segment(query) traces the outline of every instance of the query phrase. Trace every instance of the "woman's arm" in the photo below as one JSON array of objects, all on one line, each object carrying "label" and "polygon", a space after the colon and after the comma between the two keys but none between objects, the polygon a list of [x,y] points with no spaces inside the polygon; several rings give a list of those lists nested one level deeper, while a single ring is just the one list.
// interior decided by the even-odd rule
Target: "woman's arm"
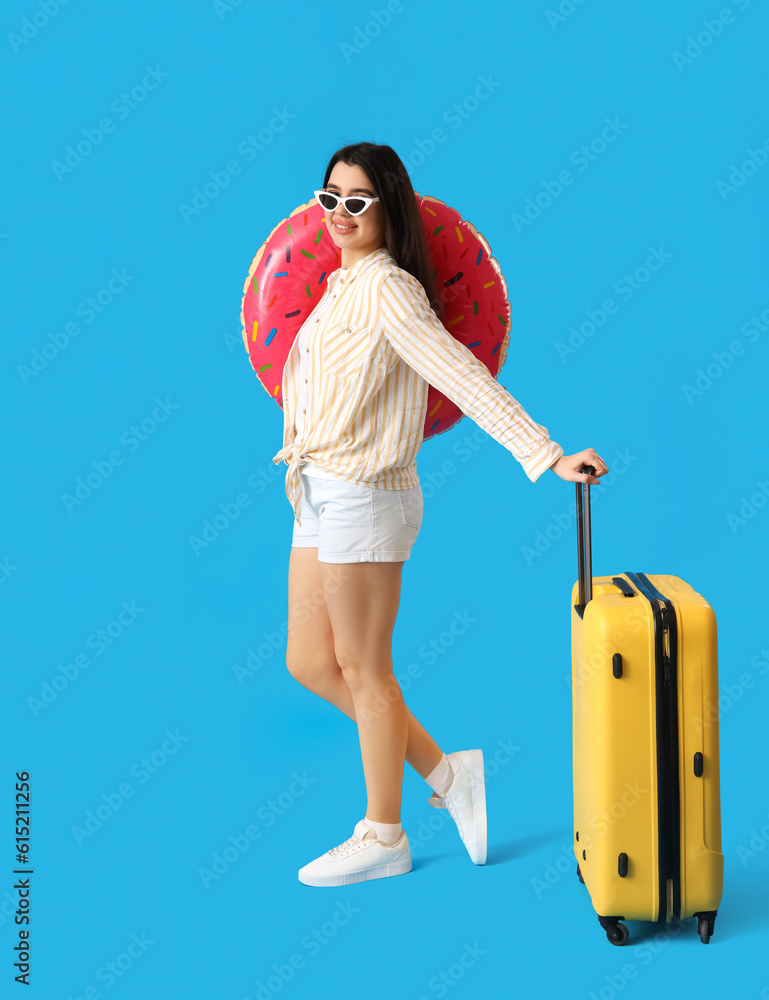
[{"label": "woman's arm", "polygon": [[550,439],[546,428],[533,421],[520,404],[494,377],[484,363],[447,331],[434,312],[421,283],[407,272],[401,270],[386,277],[381,286],[380,300],[383,331],[395,351],[429,383],[458,405],[460,409],[508,450],[521,464],[528,478],[533,482],[565,453],[562,447]]}]

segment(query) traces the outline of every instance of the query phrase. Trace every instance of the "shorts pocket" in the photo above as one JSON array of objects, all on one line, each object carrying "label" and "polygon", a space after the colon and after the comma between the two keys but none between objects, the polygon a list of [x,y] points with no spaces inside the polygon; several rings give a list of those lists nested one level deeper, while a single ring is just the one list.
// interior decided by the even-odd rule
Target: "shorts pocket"
[{"label": "shorts pocket", "polygon": [[423,498],[421,488],[419,485],[413,488],[397,491],[400,502],[401,514],[404,524],[417,530],[421,527],[423,516]]}]

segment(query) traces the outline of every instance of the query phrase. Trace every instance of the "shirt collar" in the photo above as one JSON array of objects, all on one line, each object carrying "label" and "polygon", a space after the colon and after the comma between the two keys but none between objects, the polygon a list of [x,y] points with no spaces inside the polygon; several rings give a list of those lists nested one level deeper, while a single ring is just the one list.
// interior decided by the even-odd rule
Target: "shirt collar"
[{"label": "shirt collar", "polygon": [[[345,276],[345,281],[348,282],[373,266],[379,261],[392,257],[387,247],[380,247],[364,257],[360,259],[347,270]],[[339,268],[329,274],[329,282],[332,278],[337,281],[341,273]]]}]

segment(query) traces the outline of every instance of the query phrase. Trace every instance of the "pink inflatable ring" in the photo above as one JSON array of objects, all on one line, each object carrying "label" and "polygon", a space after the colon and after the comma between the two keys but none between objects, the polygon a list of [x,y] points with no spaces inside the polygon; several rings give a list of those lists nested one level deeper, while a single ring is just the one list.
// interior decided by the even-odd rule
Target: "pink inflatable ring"
[{"label": "pink inflatable ring", "polygon": [[[252,366],[265,390],[283,407],[281,384],[284,365],[299,329],[322,296],[328,274],[341,267],[341,255],[326,228],[323,210],[314,199],[300,206],[274,228],[253,259],[243,290],[241,317],[244,341]],[[446,329],[484,364],[496,378],[506,357],[511,324],[506,282],[483,236],[454,210],[438,199],[416,195],[435,269],[437,287],[446,306],[442,321]],[[464,416],[456,404],[430,385],[423,439],[448,430]]]}]

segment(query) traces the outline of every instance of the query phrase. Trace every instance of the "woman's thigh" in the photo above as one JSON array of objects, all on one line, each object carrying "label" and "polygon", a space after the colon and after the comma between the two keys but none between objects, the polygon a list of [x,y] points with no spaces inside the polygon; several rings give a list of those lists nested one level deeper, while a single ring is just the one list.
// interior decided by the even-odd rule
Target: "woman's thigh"
[{"label": "woman's thigh", "polygon": [[335,658],[333,633],[327,607],[317,547],[292,547],[290,551],[288,578],[288,628],[286,656],[288,669],[297,679],[313,681],[321,680],[326,676],[338,673],[339,667]]},{"label": "woman's thigh", "polygon": [[324,593],[328,619],[333,639],[335,658],[344,672],[355,671],[360,668],[390,672],[392,668],[391,648],[393,631],[399,606],[403,561],[393,562],[318,563]]}]

